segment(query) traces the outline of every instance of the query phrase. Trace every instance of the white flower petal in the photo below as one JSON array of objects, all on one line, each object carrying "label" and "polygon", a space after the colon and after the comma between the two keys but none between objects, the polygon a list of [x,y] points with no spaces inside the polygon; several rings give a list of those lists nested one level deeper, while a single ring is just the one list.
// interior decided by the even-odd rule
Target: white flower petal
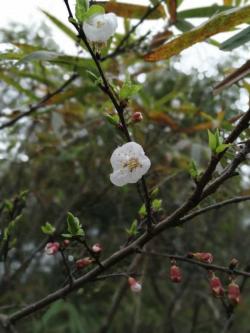
[{"label": "white flower petal", "polygon": [[140,162],[142,166],[143,172],[143,174],[146,174],[149,169],[151,165],[151,162],[149,158],[145,155],[141,160],[140,158]]},{"label": "white flower petal", "polygon": [[103,14],[95,15],[92,17],[87,21],[83,23],[83,29],[88,39],[89,40],[93,42],[98,42],[102,43],[105,42],[114,34],[117,27],[117,19],[115,14],[111,13],[107,14]]},{"label": "white flower petal", "polygon": [[122,147],[118,147],[112,154],[110,160],[111,164],[114,169],[117,169],[122,167],[124,163],[124,156]]},{"label": "white flower petal", "polygon": [[127,143],[122,146],[123,150],[123,152],[131,157],[135,156],[134,155],[138,156],[139,155],[145,155],[143,148],[138,144],[135,142],[131,142]]},{"label": "white flower petal", "polygon": [[117,170],[119,171],[116,171],[111,174],[110,175],[110,179],[113,184],[117,186],[123,186],[127,184],[128,182],[128,177],[126,173],[121,172],[121,170]]},{"label": "white flower petal", "polygon": [[113,184],[118,186],[122,186],[128,183],[135,183],[139,181],[142,177],[149,169],[151,165],[149,158],[145,154],[143,148],[138,144],[134,142],[129,142],[119,147],[113,152],[110,160],[114,171],[110,176],[110,179]]}]

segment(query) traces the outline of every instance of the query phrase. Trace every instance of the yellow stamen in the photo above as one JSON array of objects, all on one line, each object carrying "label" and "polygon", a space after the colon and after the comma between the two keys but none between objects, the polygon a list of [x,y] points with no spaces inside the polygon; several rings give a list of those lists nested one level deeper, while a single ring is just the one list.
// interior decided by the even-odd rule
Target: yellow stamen
[{"label": "yellow stamen", "polygon": [[128,167],[129,171],[131,172],[137,168],[142,166],[139,162],[137,158],[131,158],[131,159],[123,164],[124,169],[126,167]]}]

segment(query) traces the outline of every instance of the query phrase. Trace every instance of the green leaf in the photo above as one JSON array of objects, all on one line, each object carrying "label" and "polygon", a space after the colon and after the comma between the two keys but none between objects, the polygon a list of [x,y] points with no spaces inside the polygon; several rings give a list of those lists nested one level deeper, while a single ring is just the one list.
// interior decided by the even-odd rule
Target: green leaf
[{"label": "green leaf", "polygon": [[61,234],[62,237],[66,238],[70,238],[75,237],[73,235],[69,234]]},{"label": "green leaf", "polygon": [[[47,18],[54,24],[63,32],[75,42],[78,42],[78,39],[75,33],[62,22],[54,16],[47,12],[48,11],[42,10],[42,13],[46,15]],[[83,44],[81,41],[80,45],[83,46]]]},{"label": "green leaf", "polygon": [[173,56],[178,54],[182,51],[195,44],[206,40],[210,37],[214,35],[219,33],[228,31],[237,26],[243,23],[249,22],[250,18],[250,5],[242,7],[228,10],[215,15],[210,19],[201,25],[187,32],[158,48],[157,48],[150,53],[144,56],[145,61],[158,61],[168,59]]},{"label": "green leaf", "polygon": [[144,203],[140,208],[139,212],[138,212],[141,218],[143,218],[147,215],[146,208],[146,207]]},{"label": "green leaf", "polygon": [[220,6],[216,4],[213,4],[215,5],[205,7],[201,7],[190,9],[185,10],[181,11],[178,12],[178,18],[184,19],[189,18],[199,18],[210,17],[214,15],[227,10],[233,8],[232,6]]},{"label": "green leaf", "polygon": [[84,15],[88,9],[88,0],[76,0],[75,11],[75,16],[79,23],[82,23],[84,19]]},{"label": "green leaf", "polygon": [[67,219],[67,224],[68,228],[67,229],[69,234],[73,236],[84,236],[85,234],[81,224],[80,223],[79,219],[72,214],[73,213],[68,212]]},{"label": "green leaf", "polygon": [[117,126],[119,123],[119,116],[117,115],[111,115],[107,113],[104,114],[104,115],[106,119],[110,124],[115,125]]},{"label": "green leaf", "polygon": [[176,22],[175,21],[175,25],[180,31],[185,32],[189,31],[194,28],[194,25],[189,22],[185,20],[181,19],[178,18]]},{"label": "green leaf", "polygon": [[8,240],[9,237],[14,230],[16,226],[16,225],[20,220],[22,217],[22,215],[18,215],[14,220],[12,220],[4,230],[3,233],[3,239],[4,241]]},{"label": "green leaf", "polygon": [[194,178],[194,179],[198,177],[199,174],[196,164],[194,160],[191,160],[188,167],[188,171],[192,178]]},{"label": "green leaf", "polygon": [[45,234],[49,235],[53,235],[56,229],[54,226],[53,226],[48,222],[46,222],[46,224],[42,226],[41,227],[42,232]]},{"label": "green leaf", "polygon": [[89,8],[89,10],[85,13],[84,13],[83,17],[83,21],[85,21],[92,17],[93,16],[99,14],[103,14],[105,13],[105,9],[101,6],[97,5],[94,5]]},{"label": "green leaf", "polygon": [[213,133],[209,130],[208,131],[208,136],[209,146],[212,151],[212,152],[216,152],[216,149],[218,144],[217,139],[217,135]]},{"label": "green leaf", "polygon": [[32,61],[47,61],[52,63],[69,65],[71,66],[84,67],[87,69],[93,68],[93,64],[92,60],[84,58],[66,55],[59,53],[51,51],[46,51],[42,50],[40,51],[36,51],[29,54],[19,60],[16,65],[18,65],[26,63]]},{"label": "green leaf", "polygon": [[151,197],[156,197],[159,193],[159,187],[157,187],[154,189],[153,190],[151,193]]},{"label": "green leaf", "polygon": [[137,93],[142,87],[142,85],[138,84],[133,84],[129,77],[128,77],[123,84],[123,85],[120,90],[119,95],[121,99],[127,99],[131,97]]},{"label": "green leaf", "polygon": [[16,80],[6,73],[0,70],[0,80],[4,81],[7,85],[14,87],[16,90],[34,100],[36,100],[38,99],[34,93],[29,89],[27,89],[23,88],[21,84],[19,84],[17,80]]},{"label": "green leaf", "polygon": [[51,51],[47,51],[41,50],[40,51],[36,51],[29,54],[21,59],[17,64],[18,65],[28,62],[36,60],[37,61],[49,61],[53,60],[57,58],[59,54],[55,52]]},{"label": "green leaf", "polygon": [[131,225],[129,229],[126,229],[127,234],[130,236],[136,236],[134,235],[138,234],[137,228],[138,226],[137,220],[134,220]]},{"label": "green leaf", "polygon": [[220,153],[224,151],[232,145],[230,144],[223,144],[223,143],[219,145],[216,149],[216,153]]},{"label": "green leaf", "polygon": [[220,48],[221,50],[226,51],[230,51],[241,46],[250,41],[250,26],[240,32],[236,34],[222,43],[221,42]]},{"label": "green leaf", "polygon": [[157,212],[161,210],[162,208],[162,200],[160,199],[154,199],[152,202],[152,207],[155,212]]}]

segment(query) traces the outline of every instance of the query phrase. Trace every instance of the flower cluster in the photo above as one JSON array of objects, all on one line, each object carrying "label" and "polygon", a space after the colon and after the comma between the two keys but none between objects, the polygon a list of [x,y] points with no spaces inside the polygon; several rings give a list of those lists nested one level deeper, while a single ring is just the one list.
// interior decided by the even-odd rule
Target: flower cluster
[{"label": "flower cluster", "polygon": [[151,165],[149,158],[145,154],[144,150],[140,145],[135,142],[129,142],[116,149],[113,153],[110,160],[113,168],[113,172],[110,176],[110,179],[113,184],[117,186],[123,186],[129,183],[135,183],[139,181],[142,177],[149,169]]}]

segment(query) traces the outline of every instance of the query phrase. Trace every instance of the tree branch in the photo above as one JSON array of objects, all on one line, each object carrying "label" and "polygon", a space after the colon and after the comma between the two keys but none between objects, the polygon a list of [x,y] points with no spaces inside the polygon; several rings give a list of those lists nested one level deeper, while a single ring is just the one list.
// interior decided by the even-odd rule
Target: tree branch
[{"label": "tree branch", "polygon": [[[78,77],[78,74],[73,74],[68,80],[57,89],[53,92],[48,94],[40,100],[37,104],[30,106],[29,110],[26,111],[22,113],[16,117],[9,121],[1,125],[0,126],[0,130],[6,128],[6,127],[10,127],[12,126],[21,119],[29,116],[45,105],[49,100],[59,94],[68,86]],[[15,110],[13,112],[17,111],[19,110]]]}]

